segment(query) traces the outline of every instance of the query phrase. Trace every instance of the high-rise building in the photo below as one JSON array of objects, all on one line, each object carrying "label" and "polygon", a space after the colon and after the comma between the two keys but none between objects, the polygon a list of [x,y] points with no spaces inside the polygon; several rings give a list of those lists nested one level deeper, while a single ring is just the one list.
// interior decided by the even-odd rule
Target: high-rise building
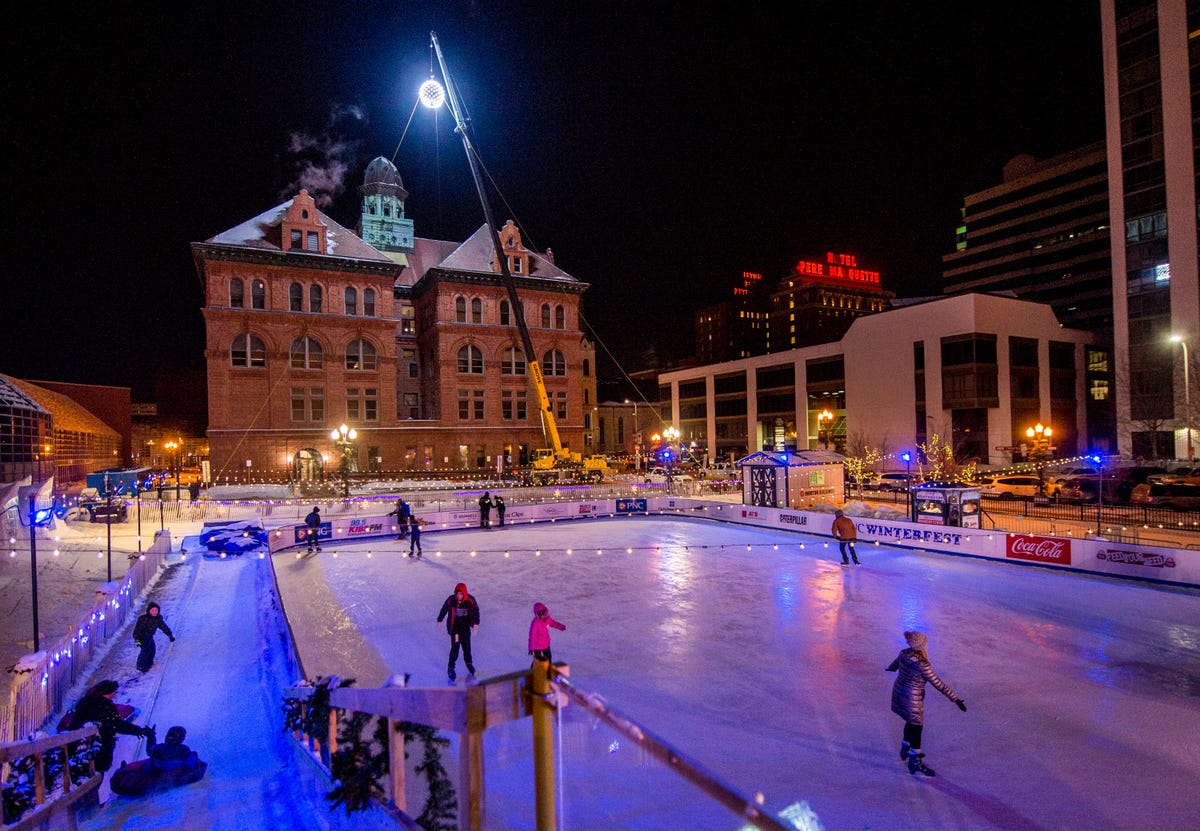
[{"label": "high-rise building", "polygon": [[943,256],[943,293],[1010,291],[1019,298],[1049,304],[1062,324],[1107,334],[1112,328],[1112,280],[1109,229],[1107,158],[1103,142],[1099,142],[1043,161],[1027,155],[1015,157],[1003,169],[1003,183],[966,197],[955,251]]},{"label": "high-rise building", "polygon": [[800,260],[790,273],[778,281],[770,300],[770,341],[773,352],[840,340],[857,317],[889,309],[894,293],[881,289],[880,272],[860,265],[858,255],[827,251],[821,260]]},{"label": "high-rise building", "polygon": [[1176,457],[1186,456],[1190,445],[1185,427],[1193,422],[1187,407],[1192,403],[1183,361],[1200,351],[1200,267],[1197,243],[1197,154],[1200,150],[1200,132],[1196,131],[1200,97],[1200,0],[1101,0],[1111,230],[1117,435],[1121,453],[1148,457],[1154,447],[1173,443]]},{"label": "high-rise building", "polygon": [[741,285],[733,288],[733,296],[695,313],[696,358],[698,362],[708,364],[771,352],[768,321],[768,297],[761,272],[742,272]]}]

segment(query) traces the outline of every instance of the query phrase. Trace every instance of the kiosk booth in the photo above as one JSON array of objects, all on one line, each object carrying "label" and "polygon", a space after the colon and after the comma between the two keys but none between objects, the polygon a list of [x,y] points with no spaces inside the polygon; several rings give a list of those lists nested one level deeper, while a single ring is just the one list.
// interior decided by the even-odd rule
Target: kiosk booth
[{"label": "kiosk booth", "polygon": [[976,487],[966,487],[954,484],[943,485],[931,483],[913,486],[911,490],[912,502],[912,513],[911,520],[916,523],[971,528],[980,528],[980,490]]},{"label": "kiosk booth", "polygon": [[801,508],[812,505],[820,498],[832,499],[841,497],[844,487],[844,468],[840,456],[826,451],[774,452],[762,451],[751,454],[735,463],[740,470],[743,487],[743,504],[779,508]]}]

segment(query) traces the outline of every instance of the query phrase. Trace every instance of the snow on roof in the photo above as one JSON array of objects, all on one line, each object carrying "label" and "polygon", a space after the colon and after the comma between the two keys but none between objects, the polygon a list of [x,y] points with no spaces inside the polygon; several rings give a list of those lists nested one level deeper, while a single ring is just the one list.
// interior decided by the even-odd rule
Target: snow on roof
[{"label": "snow on roof", "polygon": [[[284,251],[274,239],[279,238],[278,229],[293,200],[289,200],[209,239],[205,243],[220,245],[228,245],[274,251]],[[392,262],[388,257],[318,209],[318,220],[326,226],[327,256],[342,257],[361,260]],[[312,252],[289,250],[289,254],[311,255]]]},{"label": "snow on roof", "polygon": [[[493,244],[486,223],[439,264],[441,268],[466,271],[492,273]],[[525,249],[529,255],[530,269],[528,274],[515,276],[555,280],[574,283],[581,282],[560,269],[544,256],[530,249]]]}]

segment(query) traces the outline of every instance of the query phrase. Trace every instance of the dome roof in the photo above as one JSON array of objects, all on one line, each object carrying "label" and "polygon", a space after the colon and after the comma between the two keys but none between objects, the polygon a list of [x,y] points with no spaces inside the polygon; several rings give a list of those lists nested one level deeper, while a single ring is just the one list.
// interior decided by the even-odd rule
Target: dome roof
[{"label": "dome roof", "polygon": [[396,167],[388,160],[381,156],[371,161],[367,167],[364,176],[364,185],[381,184],[403,188],[403,183]]}]

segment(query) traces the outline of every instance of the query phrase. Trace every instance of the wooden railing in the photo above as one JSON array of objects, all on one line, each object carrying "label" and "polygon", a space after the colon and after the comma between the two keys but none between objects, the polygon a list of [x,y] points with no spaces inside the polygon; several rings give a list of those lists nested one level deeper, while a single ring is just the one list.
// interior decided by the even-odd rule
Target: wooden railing
[{"label": "wooden railing", "polygon": [[[7,784],[12,766],[29,757],[33,758],[33,777],[34,791],[33,806],[11,824],[4,826],[5,831],[30,831],[35,828],[76,827],[72,815],[86,805],[95,804],[96,792],[104,775],[95,771],[94,762],[88,761],[88,776],[80,781],[73,781],[69,761],[73,746],[93,739],[99,733],[93,724],[81,729],[26,741],[0,744],[0,780]],[[61,782],[47,782],[46,767],[46,755],[56,751],[62,751]]]}]

